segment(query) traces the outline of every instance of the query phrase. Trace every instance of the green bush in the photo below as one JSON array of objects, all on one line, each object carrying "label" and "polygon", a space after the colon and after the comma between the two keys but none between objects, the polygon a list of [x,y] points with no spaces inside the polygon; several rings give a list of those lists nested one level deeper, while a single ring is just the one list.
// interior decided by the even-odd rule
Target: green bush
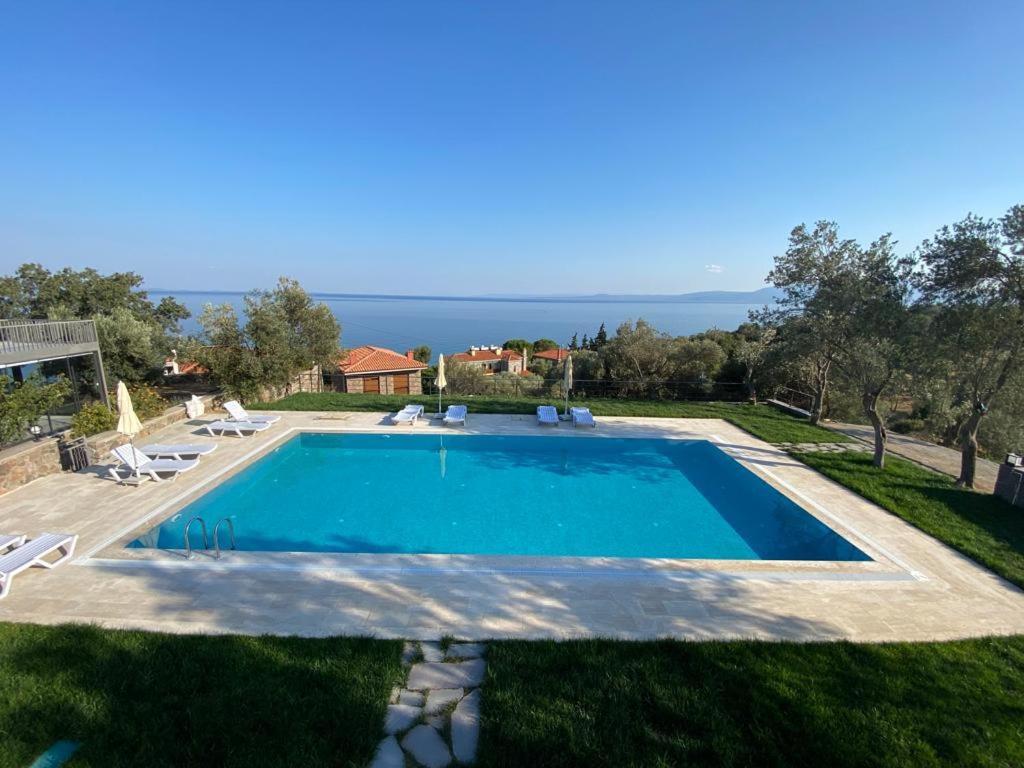
[{"label": "green bush", "polygon": [[171,403],[159,395],[153,387],[142,385],[137,386],[129,387],[134,409],[139,419],[144,421],[162,415]]},{"label": "green bush", "polygon": [[911,418],[907,418],[893,423],[890,427],[891,431],[901,434],[909,434],[924,431],[926,426],[925,421],[921,419]]},{"label": "green bush", "polygon": [[111,410],[101,403],[94,403],[85,406],[72,417],[72,434],[76,437],[84,437],[115,429],[117,422],[117,417]]}]

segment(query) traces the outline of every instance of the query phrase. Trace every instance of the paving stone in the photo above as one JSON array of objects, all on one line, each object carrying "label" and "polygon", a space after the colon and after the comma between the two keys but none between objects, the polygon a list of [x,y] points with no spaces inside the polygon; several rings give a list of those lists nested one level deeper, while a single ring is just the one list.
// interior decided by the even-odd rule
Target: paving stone
[{"label": "paving stone", "polygon": [[402,660],[401,658],[402,664],[407,666],[412,664],[413,660],[419,655],[419,647],[418,643],[406,641],[403,647]]},{"label": "paving stone", "polygon": [[410,727],[419,719],[422,709],[418,707],[402,704],[394,704],[388,706],[384,729],[386,733],[391,734],[402,732]]},{"label": "paving stone", "polygon": [[447,718],[442,715],[435,715],[426,718],[426,723],[439,732],[443,731],[446,724]]},{"label": "paving stone", "polygon": [[405,756],[402,750],[394,736],[388,736],[380,742],[372,762],[369,768],[405,768]]},{"label": "paving stone", "polygon": [[479,690],[475,690],[460,701],[451,717],[451,730],[452,748],[456,759],[461,763],[469,764],[475,760],[480,728],[480,702],[481,694]]},{"label": "paving stone", "polygon": [[439,662],[443,660],[444,654],[439,643],[435,642],[422,642],[420,645],[423,655],[423,660],[426,662]]},{"label": "paving stone", "polygon": [[483,681],[485,670],[485,663],[481,658],[467,661],[454,663],[418,663],[411,668],[406,688],[414,690],[421,690],[445,688],[471,688],[478,687]]},{"label": "paving stone", "polygon": [[401,742],[402,747],[414,758],[426,768],[444,768],[451,763],[451,754],[437,730],[427,725],[420,725],[410,731]]},{"label": "paving stone", "polygon": [[424,714],[431,715],[441,712],[447,707],[461,699],[464,691],[460,688],[452,688],[450,689],[433,689],[428,691],[426,702],[424,709]]},{"label": "paving stone", "polygon": [[461,644],[454,644],[448,647],[446,659],[466,659],[479,658],[483,656],[485,652],[485,645],[477,643],[465,643]]},{"label": "paving stone", "polygon": [[397,698],[397,703],[413,706],[420,707],[424,704],[424,695],[420,692],[405,690],[401,690]]}]

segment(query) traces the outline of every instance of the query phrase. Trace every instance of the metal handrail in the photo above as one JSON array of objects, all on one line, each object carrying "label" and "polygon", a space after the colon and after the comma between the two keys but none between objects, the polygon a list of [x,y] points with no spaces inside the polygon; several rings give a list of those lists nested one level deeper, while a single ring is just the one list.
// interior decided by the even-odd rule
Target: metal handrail
[{"label": "metal handrail", "polygon": [[236,549],[235,536],[233,521],[226,517],[219,519],[215,526],[213,535],[215,550],[215,559],[219,560],[221,556],[221,552],[218,535],[221,524],[226,522],[228,524],[230,547],[231,551]]},{"label": "metal handrail", "polygon": [[99,342],[94,320],[50,321],[39,321],[6,319],[0,321],[0,353],[9,353],[40,349],[56,346],[73,345],[94,345]]},{"label": "metal handrail", "polygon": [[186,559],[192,559],[192,550],[189,538],[189,531],[193,522],[199,521],[202,530],[203,540],[203,547],[204,551],[209,549],[207,530],[205,522],[201,517],[195,516],[190,519],[186,525],[184,531],[184,538],[186,554]]}]

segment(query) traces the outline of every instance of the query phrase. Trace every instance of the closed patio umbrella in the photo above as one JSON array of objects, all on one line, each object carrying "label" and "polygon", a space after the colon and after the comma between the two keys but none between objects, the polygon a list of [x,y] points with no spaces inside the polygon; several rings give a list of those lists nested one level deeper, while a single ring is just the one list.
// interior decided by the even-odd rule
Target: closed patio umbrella
[{"label": "closed patio umbrella", "polygon": [[[134,451],[134,437],[142,428],[141,423],[134,410],[130,394],[123,381],[119,381],[116,394],[117,406],[119,415],[116,430],[117,432],[130,438],[130,442]],[[136,478],[138,475],[136,470]]]},{"label": "closed patio umbrella", "polygon": [[443,353],[438,356],[437,376],[434,382],[438,389],[438,414],[441,414],[441,396],[442,390],[447,384],[445,376],[445,363]]},{"label": "closed patio umbrella", "polygon": [[568,416],[569,400],[569,393],[573,385],[573,367],[572,358],[570,354],[566,359],[564,366],[564,370],[563,387],[565,391],[565,416]]}]

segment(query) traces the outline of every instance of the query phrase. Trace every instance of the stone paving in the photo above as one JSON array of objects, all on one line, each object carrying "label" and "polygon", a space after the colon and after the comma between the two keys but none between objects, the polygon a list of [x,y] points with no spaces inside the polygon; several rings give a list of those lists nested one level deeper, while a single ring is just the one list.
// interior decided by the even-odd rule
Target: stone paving
[{"label": "stone paving", "polygon": [[[36,535],[44,531],[80,534],[74,561],[53,570],[32,569],[15,577],[10,595],[0,601],[0,621],[46,623],[83,622],[105,627],[188,633],[229,633],[315,636],[356,635],[433,640],[449,635],[466,639],[609,637],[623,639],[679,638],[889,641],[935,640],[1024,632],[1024,593],[967,558],[809,468],[793,456],[719,419],[600,418],[597,430],[574,430],[566,424],[540,431],[529,416],[474,415],[468,427],[453,429],[425,422],[414,428],[392,426],[384,413],[283,413],[280,424],[252,438],[212,438],[202,432],[204,420],[177,424],[153,436],[154,443],[215,442],[219,448],[180,480],[129,487],[114,485],[101,465],[82,473],[47,476],[0,499],[0,531]],[[434,434],[503,434],[588,440],[624,437],[706,439],[872,556],[872,562],[837,563],[440,555],[226,552],[220,561],[204,551],[188,562],[179,550],[126,549],[125,544],[302,430]]]},{"label": "stone paving", "polygon": [[384,725],[385,735],[378,747],[370,768],[444,768],[455,761],[460,765],[471,765],[475,762],[480,728],[480,689],[486,673],[486,646],[480,643],[449,643],[446,648],[439,642],[405,642],[402,661],[408,673],[405,686],[392,691]]},{"label": "stone paving", "polygon": [[846,452],[871,453],[873,448],[858,442],[842,443],[774,443],[779,449],[794,453],[819,452],[839,453]]}]

